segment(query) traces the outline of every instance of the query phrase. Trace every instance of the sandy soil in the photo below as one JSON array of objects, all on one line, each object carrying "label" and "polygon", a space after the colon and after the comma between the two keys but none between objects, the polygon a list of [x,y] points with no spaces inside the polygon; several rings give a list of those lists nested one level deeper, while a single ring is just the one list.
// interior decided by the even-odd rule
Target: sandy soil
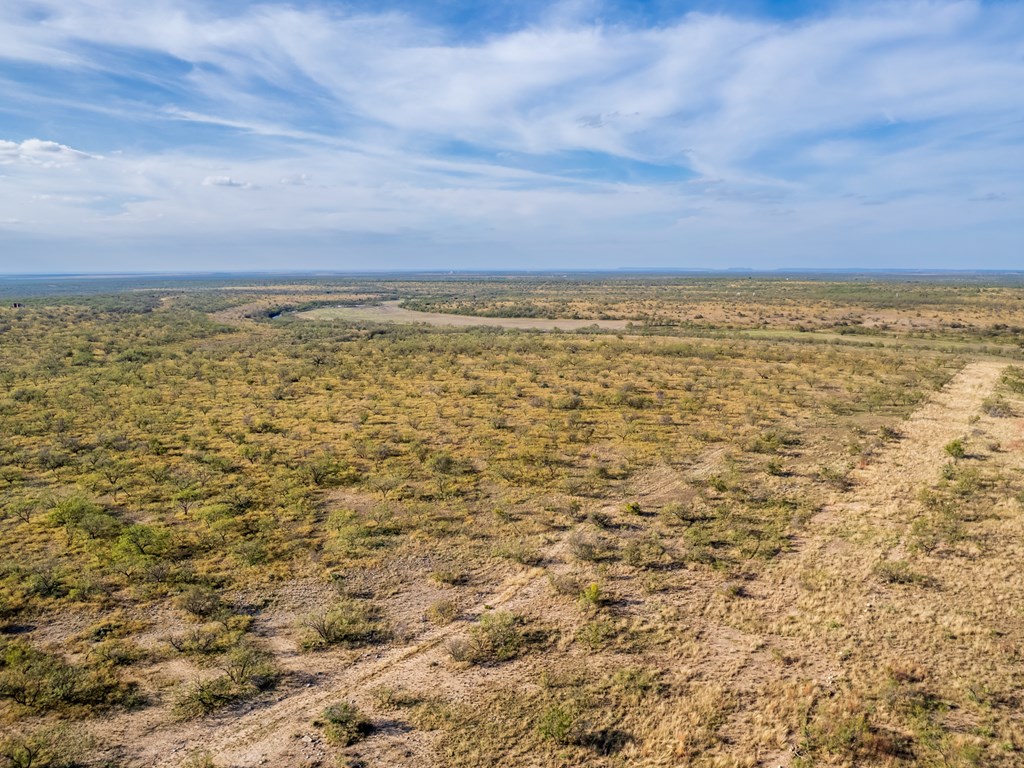
[{"label": "sandy soil", "polygon": [[897,519],[892,513],[914,499],[921,486],[936,480],[942,467],[950,459],[943,448],[952,440],[965,437],[974,429],[971,419],[979,416],[982,401],[992,392],[1005,364],[993,361],[982,361],[969,364],[928,402],[912,414],[900,427],[901,439],[891,444],[880,454],[851,474],[856,487],[846,497],[840,498],[811,522],[819,530],[842,525],[846,521],[862,522],[867,518],[883,526],[886,520]]},{"label": "sandy soil", "polygon": [[596,327],[615,330],[627,329],[631,322],[623,320],[592,320],[521,318],[497,318],[413,311],[401,308],[398,301],[389,301],[374,306],[356,307],[325,307],[295,314],[301,318],[315,320],[339,319],[344,320],[402,323],[423,323],[433,325],[453,327],[465,327],[482,326],[521,329],[570,331]]}]

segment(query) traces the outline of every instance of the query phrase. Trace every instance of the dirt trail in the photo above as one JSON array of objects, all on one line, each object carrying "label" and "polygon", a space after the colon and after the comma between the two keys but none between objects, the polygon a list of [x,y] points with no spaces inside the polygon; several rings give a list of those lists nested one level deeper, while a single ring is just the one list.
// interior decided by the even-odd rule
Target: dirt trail
[{"label": "dirt trail", "polygon": [[[248,766],[313,764],[316,759],[304,759],[298,752],[316,752],[316,744],[308,736],[310,724],[329,704],[355,699],[362,705],[370,705],[370,691],[386,683],[435,694],[441,692],[458,697],[461,690],[473,687],[473,674],[456,675],[443,664],[446,641],[466,632],[471,620],[488,610],[513,609],[546,588],[546,568],[538,566],[515,573],[462,614],[462,620],[426,631],[409,644],[367,654],[344,668],[330,667],[331,654],[322,654],[320,659],[304,655],[295,659],[297,673],[316,674],[312,668],[320,669],[318,682],[286,695],[278,701],[260,706],[242,714],[230,713],[195,724],[175,733],[151,734],[135,760],[159,768],[176,768],[184,756],[195,750],[208,751],[217,756],[218,764],[241,768]],[[543,552],[544,563],[560,562],[566,545],[563,538]]]},{"label": "dirt trail", "polygon": [[[542,551],[540,565],[515,572],[461,613],[461,620],[425,631],[409,644],[369,653],[346,666],[331,667],[331,653],[297,655],[290,660],[299,674],[318,676],[317,683],[285,694],[279,701],[257,706],[246,713],[228,713],[192,725],[176,733],[151,733],[136,761],[159,768],[177,768],[183,756],[197,750],[212,752],[219,764],[239,768],[264,765],[312,765],[323,752],[311,738],[309,725],[329,704],[352,699],[372,710],[372,690],[386,685],[458,700],[473,692],[489,678],[511,674],[508,670],[454,670],[445,662],[447,641],[466,633],[473,620],[491,609],[519,611],[549,600],[548,574],[568,568],[568,535],[562,535]],[[416,734],[392,734],[394,744],[385,744],[382,753],[394,746],[403,766],[432,766],[429,740],[410,738]],[[679,482],[675,476],[653,474],[643,480],[657,479],[636,496],[644,502],[662,494]],[[386,729],[372,741],[388,740]]]},{"label": "dirt trail", "polygon": [[812,518],[796,544],[794,553],[773,574],[775,599],[797,602],[801,575],[825,567],[843,582],[844,598],[847,602],[868,601],[875,590],[875,582],[870,575],[879,558],[900,559],[905,553],[903,541],[921,489],[938,481],[942,469],[951,459],[944,448],[953,440],[969,437],[974,429],[972,421],[980,415],[982,403],[993,391],[1006,364],[998,361],[977,361],[968,364],[924,404],[898,426],[899,436],[850,473],[851,489],[836,494],[833,501]]},{"label": "dirt trail", "polygon": [[[951,440],[972,436],[983,399],[990,395],[1007,363],[987,360],[972,362],[897,427],[900,435],[851,473],[852,486],[834,497],[802,530],[794,551],[764,575],[757,623],[766,647],[791,649],[800,664],[790,668],[771,663],[757,645],[739,650],[745,666],[730,684],[740,690],[745,682],[765,690],[780,690],[782,681],[810,681],[824,697],[836,691],[837,681],[844,680],[847,672],[834,641],[815,629],[838,621],[865,649],[880,638],[880,608],[891,600],[871,572],[881,557],[903,558],[903,540],[921,488],[937,481],[943,466],[950,460],[944,448]],[[762,756],[758,766],[786,766],[792,763],[798,743],[793,742],[790,749]],[[753,727],[750,717],[740,709],[723,729],[723,733]],[[824,592],[808,591],[808,575],[822,579]]]},{"label": "dirt trail", "polygon": [[888,445],[864,467],[855,470],[850,476],[855,488],[813,520],[814,525],[841,524],[850,516],[867,517],[875,521],[889,519],[893,510],[913,501],[920,487],[937,479],[942,467],[950,458],[944,447],[955,439],[967,437],[972,429],[971,418],[979,416],[982,403],[992,392],[1006,363],[994,361],[979,361],[968,364],[941,390],[899,426],[900,438]]},{"label": "dirt trail", "polygon": [[[828,637],[812,629],[792,635],[793,627],[843,626],[849,647],[868,655],[878,652],[877,665],[890,664],[892,659],[915,658],[914,650],[881,635],[877,621],[884,614],[891,637],[898,623],[903,632],[927,606],[933,615],[942,615],[941,593],[921,592],[902,593],[886,588],[873,573],[880,559],[898,560],[907,556],[904,540],[916,511],[919,491],[938,482],[942,468],[951,460],[944,447],[956,438],[973,438],[984,399],[991,395],[1007,363],[995,361],[975,361],[965,366],[949,383],[898,426],[900,435],[851,473],[852,488],[840,494],[808,523],[792,554],[772,572],[765,590],[770,597],[764,607],[765,625],[780,636],[788,634],[799,643],[800,656],[824,696],[835,690],[834,682],[845,678],[847,666]],[[1014,427],[1009,419],[984,419],[987,431],[1007,438]],[[795,749],[771,755],[760,765],[789,766]],[[916,632],[933,632],[931,625],[905,631],[905,637],[914,638]],[[816,578],[820,588],[807,587]]]}]

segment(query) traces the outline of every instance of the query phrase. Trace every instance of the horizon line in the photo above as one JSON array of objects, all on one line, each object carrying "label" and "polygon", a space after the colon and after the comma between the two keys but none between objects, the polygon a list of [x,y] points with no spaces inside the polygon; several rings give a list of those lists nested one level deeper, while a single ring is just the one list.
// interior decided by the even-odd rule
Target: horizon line
[{"label": "horizon line", "polygon": [[1024,269],[977,268],[973,269],[929,268],[869,268],[847,267],[815,268],[793,267],[763,268],[729,267],[715,268],[631,267],[614,268],[488,269],[421,269],[403,268],[368,270],[281,269],[234,270],[230,269],[216,270],[81,272],[0,272],[0,280],[95,278],[127,279],[145,277],[222,277],[267,275],[272,276],[343,276],[425,275],[434,276],[485,275],[574,275],[589,274],[620,275],[624,274],[657,275],[690,274],[752,275],[759,274],[813,274],[876,275],[880,274],[937,275],[1024,275]]}]

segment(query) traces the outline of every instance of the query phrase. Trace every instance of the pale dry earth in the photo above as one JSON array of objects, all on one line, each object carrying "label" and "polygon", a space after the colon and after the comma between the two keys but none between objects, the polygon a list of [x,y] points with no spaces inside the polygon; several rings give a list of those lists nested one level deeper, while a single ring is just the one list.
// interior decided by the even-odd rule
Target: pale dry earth
[{"label": "pale dry earth", "polygon": [[297,317],[313,320],[337,319],[342,320],[402,323],[423,323],[436,326],[459,327],[475,327],[482,326],[544,331],[559,330],[570,331],[596,327],[613,330],[623,330],[634,324],[630,321],[621,320],[559,319],[486,317],[415,311],[401,308],[398,301],[387,301],[376,305],[361,307],[325,307],[296,313]]},{"label": "pale dry earth", "polygon": [[[400,301],[386,301],[381,303],[356,306],[321,307],[285,315],[309,321],[323,321],[338,320],[354,322],[409,324],[421,324],[440,327],[497,327],[508,329],[572,332],[593,329],[620,331],[636,331],[643,327],[643,323],[631,320],[558,318],[552,319],[517,317],[492,317],[412,310],[399,307]],[[846,346],[891,347],[909,346],[950,352],[957,351],[974,354],[991,354],[994,350],[983,344],[952,339],[935,339],[901,336],[896,334],[859,336],[823,330],[801,331],[780,327],[767,328],[734,328],[712,334],[735,338],[768,341],[799,341],[809,343],[838,344]],[[222,322],[238,325],[249,312],[274,306],[274,301],[265,301],[223,311],[212,315]],[[684,329],[676,329],[670,338],[705,339],[708,335],[688,335]],[[921,330],[912,324],[906,327],[897,324],[889,330],[908,331]]]}]

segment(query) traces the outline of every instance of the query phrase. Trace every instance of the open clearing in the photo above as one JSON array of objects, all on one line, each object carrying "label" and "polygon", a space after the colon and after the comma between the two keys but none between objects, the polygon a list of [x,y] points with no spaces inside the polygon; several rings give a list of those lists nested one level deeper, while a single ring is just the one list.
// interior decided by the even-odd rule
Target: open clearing
[{"label": "open clearing", "polygon": [[484,317],[418,311],[401,308],[398,301],[390,301],[370,306],[344,307],[324,307],[296,313],[296,317],[312,320],[345,320],[359,322],[421,323],[440,327],[496,327],[514,329],[551,331],[556,330],[570,331],[596,327],[611,330],[625,330],[633,323],[623,320],[596,320]]},{"label": "open clearing", "polygon": [[[423,324],[439,327],[497,327],[511,329],[552,331],[574,331],[597,329],[621,331],[640,330],[642,323],[629,320],[589,319],[545,319],[525,317],[492,317],[413,310],[400,307],[398,300],[360,306],[346,306],[324,307],[296,312],[290,315],[304,320],[315,321],[339,320],[353,322],[409,324]],[[876,333],[865,335],[846,334],[819,330],[811,331],[736,328],[725,331],[705,331],[697,335],[678,328],[671,333],[674,338],[736,337],[755,340],[902,348],[910,347],[976,354],[991,354],[999,348],[975,342],[938,337],[925,338]],[[248,306],[220,313],[217,317],[227,322],[238,318]]]}]

